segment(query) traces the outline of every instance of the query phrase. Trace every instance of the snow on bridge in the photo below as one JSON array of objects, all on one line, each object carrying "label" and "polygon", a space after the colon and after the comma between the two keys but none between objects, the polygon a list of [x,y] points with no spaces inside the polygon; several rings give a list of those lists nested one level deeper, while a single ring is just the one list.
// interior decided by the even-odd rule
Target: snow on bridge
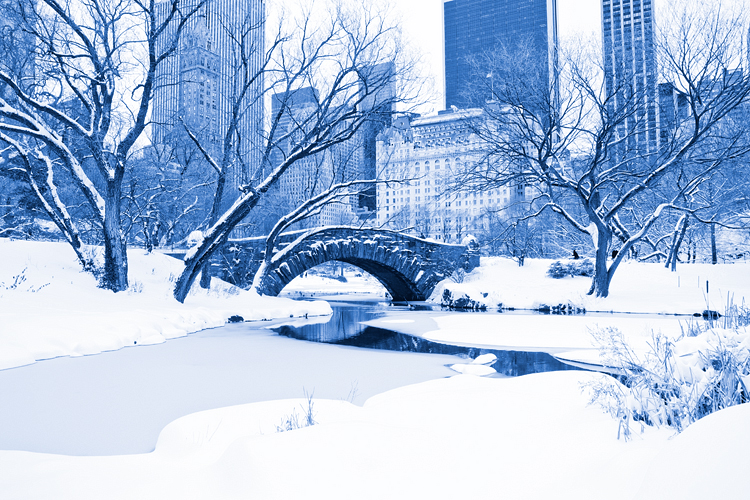
[{"label": "snow on bridge", "polygon": [[[258,292],[267,295],[278,295],[284,287],[296,277],[313,267],[331,260],[344,262],[357,266],[377,278],[396,301],[418,301],[427,299],[437,284],[461,267],[468,271],[479,265],[479,250],[470,246],[439,243],[392,231],[343,227],[327,227],[314,230],[288,233],[281,236],[267,274],[259,285]],[[214,275],[243,288],[250,286],[264,256],[265,237],[232,239],[217,252],[212,260]]]}]

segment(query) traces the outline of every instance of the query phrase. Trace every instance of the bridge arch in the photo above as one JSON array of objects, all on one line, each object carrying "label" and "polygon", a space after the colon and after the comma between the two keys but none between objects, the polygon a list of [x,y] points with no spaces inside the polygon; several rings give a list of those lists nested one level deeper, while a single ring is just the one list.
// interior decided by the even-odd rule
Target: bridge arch
[{"label": "bridge arch", "polygon": [[[476,249],[470,249],[462,245],[442,244],[387,230],[359,229],[338,227],[316,230],[302,234],[275,253],[269,267],[258,288],[259,293],[276,296],[296,277],[313,267],[329,261],[340,261],[359,267],[379,280],[395,301],[421,301],[429,297],[437,284],[459,268],[470,270],[477,266],[479,258]],[[235,253],[242,249],[237,248],[239,241],[234,241]],[[253,276],[260,263],[256,254],[257,264],[252,272]],[[232,261],[240,265],[242,260],[235,257]],[[244,266],[253,266],[249,261]]]}]

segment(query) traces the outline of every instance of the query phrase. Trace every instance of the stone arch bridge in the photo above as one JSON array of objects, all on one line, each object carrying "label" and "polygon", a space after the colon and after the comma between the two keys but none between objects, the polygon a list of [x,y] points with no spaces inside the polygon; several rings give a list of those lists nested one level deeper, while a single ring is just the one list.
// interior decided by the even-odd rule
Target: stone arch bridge
[{"label": "stone arch bridge", "polygon": [[[279,238],[269,271],[259,287],[259,292],[266,295],[278,295],[284,287],[296,277],[311,268],[328,261],[340,261],[354,265],[371,274],[381,282],[395,301],[420,301],[428,298],[438,283],[460,268],[470,271],[479,265],[479,252],[475,246],[443,244],[388,230],[360,229],[345,227],[330,227],[316,230],[285,233]],[[262,261],[264,253],[265,237],[231,239],[212,257],[212,266],[214,275],[243,288],[249,288]]]}]

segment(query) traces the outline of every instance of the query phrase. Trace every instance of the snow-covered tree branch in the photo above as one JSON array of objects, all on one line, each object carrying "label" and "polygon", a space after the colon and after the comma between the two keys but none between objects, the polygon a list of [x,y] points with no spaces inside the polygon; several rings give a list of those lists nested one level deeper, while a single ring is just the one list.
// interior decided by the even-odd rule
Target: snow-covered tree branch
[{"label": "snow-covered tree branch", "polygon": [[[121,223],[122,184],[133,146],[143,133],[154,89],[156,69],[175,49],[182,31],[188,21],[202,5],[202,1],[191,3],[187,9],[177,0],[162,4],[167,16],[157,16],[157,0],[109,1],[105,0],[62,2],[55,0],[15,4],[13,13],[18,26],[29,38],[28,50],[34,62],[34,76],[22,68],[0,65],[0,131],[28,158],[35,158],[46,163],[48,175],[32,179],[40,186],[36,193],[57,193],[59,186],[51,170],[61,169],[75,186],[79,194],[54,200],[62,206],[54,207],[59,216],[62,207],[80,202],[81,197],[87,202],[92,216],[101,227],[101,239],[104,244],[104,268],[101,274],[101,285],[115,291],[127,289],[127,258]],[[75,248],[80,243],[74,221],[70,217],[58,226]],[[136,53],[139,48],[143,53],[142,68],[136,64]],[[166,30],[174,24],[175,30]]]},{"label": "snow-covered tree branch", "polygon": [[[300,161],[328,151],[356,138],[357,133],[365,124],[382,120],[399,106],[407,107],[416,104],[420,82],[414,77],[415,62],[406,58],[400,43],[398,26],[390,21],[388,14],[369,5],[344,6],[335,2],[329,16],[319,25],[313,25],[311,16],[304,15],[279,32],[288,33],[270,48],[265,58],[269,63],[266,70],[263,92],[277,99],[277,110],[271,117],[259,148],[263,153],[260,165],[255,168],[256,178],[242,188],[242,194],[205,233],[203,241],[189,252],[185,260],[185,269],[176,284],[174,296],[183,302],[198,273],[204,268],[211,256],[227,239],[232,231],[256,206],[292,165]],[[302,112],[294,107],[295,93],[304,88],[313,88],[310,105]]]},{"label": "snow-covered tree branch", "polygon": [[590,235],[596,257],[595,273],[590,293],[606,298],[615,270],[658,221],[668,214],[685,213],[696,208],[688,203],[733,162],[747,154],[750,140],[744,128],[727,125],[750,96],[750,75],[741,69],[746,24],[741,13],[718,7],[698,10],[687,4],[673,9],[674,19],[664,19],[655,41],[662,80],[670,83],[659,91],[672,91],[679,106],[661,111],[663,124],[657,129],[647,118],[660,112],[648,86],[637,86],[632,78],[615,78],[605,70],[597,52],[579,44],[568,52],[561,51],[555,67],[548,72],[548,59],[522,47],[497,50],[476,61],[477,73],[493,78],[478,78],[473,93],[484,110],[484,119],[472,121],[473,131],[489,145],[488,154],[457,182],[465,189],[521,186],[543,203],[529,205],[527,217],[551,209],[578,231],[585,229]]}]

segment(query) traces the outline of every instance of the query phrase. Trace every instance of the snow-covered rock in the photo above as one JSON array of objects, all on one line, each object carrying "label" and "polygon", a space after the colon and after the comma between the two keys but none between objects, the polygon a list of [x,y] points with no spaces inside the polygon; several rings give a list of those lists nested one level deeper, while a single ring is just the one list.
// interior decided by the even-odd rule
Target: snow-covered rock
[{"label": "snow-covered rock", "polygon": [[487,353],[479,356],[475,358],[472,362],[472,364],[479,365],[490,365],[494,363],[497,359],[496,355],[491,353]]},{"label": "snow-covered rock", "polygon": [[476,376],[487,376],[492,375],[498,373],[492,367],[481,364],[475,364],[456,364],[450,365],[451,369],[459,373]]}]

